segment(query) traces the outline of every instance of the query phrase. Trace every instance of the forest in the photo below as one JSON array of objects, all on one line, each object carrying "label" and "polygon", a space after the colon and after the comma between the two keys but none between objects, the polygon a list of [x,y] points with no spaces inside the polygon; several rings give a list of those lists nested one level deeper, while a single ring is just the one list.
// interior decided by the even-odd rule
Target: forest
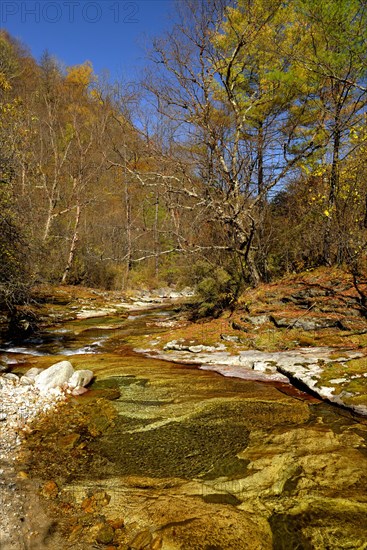
[{"label": "forest", "polygon": [[236,0],[186,0],[178,3],[176,20],[170,31],[152,41],[142,82],[115,82],[94,73],[91,62],[67,68],[47,51],[39,61],[4,29],[0,32],[0,303],[9,311],[28,301],[32,287],[41,283],[79,285],[107,289],[152,288],[162,286],[195,286],[204,304],[200,311],[205,316],[235,303],[243,287],[321,266],[344,266],[357,282],[366,278],[367,228],[367,3],[363,0]]}]

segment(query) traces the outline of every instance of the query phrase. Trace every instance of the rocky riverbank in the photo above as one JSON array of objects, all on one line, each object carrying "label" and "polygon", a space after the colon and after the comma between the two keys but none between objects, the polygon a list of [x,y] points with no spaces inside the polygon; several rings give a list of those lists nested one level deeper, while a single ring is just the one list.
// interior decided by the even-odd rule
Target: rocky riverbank
[{"label": "rocky riverbank", "polygon": [[237,307],[233,312],[225,311],[218,319],[204,319],[195,323],[172,323],[170,331],[148,343],[141,351],[151,357],[197,365],[201,368],[217,371],[223,375],[249,379],[289,382],[330,402],[346,407],[359,414],[367,415],[367,320],[365,311],[351,277],[340,271],[320,270],[290,277],[279,282],[260,286],[256,289],[248,289],[241,297]]},{"label": "rocky riverbank", "polygon": [[357,391],[348,391],[348,387],[365,384],[367,377],[367,372],[357,372],[349,367],[351,360],[363,358],[363,354],[349,350],[341,353],[337,362],[333,357],[335,350],[327,348],[303,348],[290,351],[266,352],[255,350],[244,351],[234,354],[214,346],[186,346],[182,343],[175,341],[166,344],[163,351],[154,351],[154,349],[135,349],[148,356],[180,363],[198,365],[200,369],[218,372],[224,376],[235,377],[247,380],[256,380],[285,383],[289,382],[330,402],[348,408],[361,415],[367,415],[367,406]]},{"label": "rocky riverbank", "polygon": [[80,320],[117,315],[121,318],[126,318],[130,311],[152,310],[174,304],[183,304],[192,299],[194,293],[192,289],[188,288],[177,290],[173,288],[164,288],[149,290],[139,290],[123,292],[117,291],[107,291],[79,286],[50,286],[45,284],[34,288],[32,298],[29,304],[18,307],[12,321],[6,311],[0,311],[0,340],[5,341],[9,339],[21,341],[38,331],[54,325],[80,319]]},{"label": "rocky riverbank", "polygon": [[[37,515],[34,509],[41,510],[37,502],[37,492],[29,490],[27,486],[27,474],[21,468],[22,458],[19,453],[27,435],[32,432],[32,424],[37,417],[49,414],[71,395],[79,395],[86,391],[84,387],[93,379],[93,372],[86,370],[75,371],[69,361],[63,361],[52,365],[46,369],[31,368],[26,374],[20,377],[12,373],[5,373],[0,376],[0,486],[1,491],[0,546],[1,550],[17,550],[40,547],[50,526],[50,522],[43,512]],[[33,497],[32,502],[28,501],[31,493]]]},{"label": "rocky riverbank", "polygon": [[193,292],[189,287],[179,291],[171,288],[166,288],[125,292],[109,291],[68,286],[64,287],[50,287],[44,286],[37,289],[36,294],[37,308],[35,312],[38,316],[43,326],[60,322],[75,320],[118,315],[122,318],[127,316],[129,311],[136,311],[147,310],[177,303],[182,303],[193,298]]},{"label": "rocky riverbank", "polygon": [[[37,493],[29,491],[27,475],[22,469],[18,454],[33,421],[39,415],[48,413],[62,401],[66,400],[66,393],[60,389],[55,389],[51,392],[42,392],[32,385],[24,385],[16,375],[7,373],[0,376],[0,435],[1,439],[0,452],[0,503],[1,507],[0,522],[0,550],[22,550],[26,548],[33,548],[42,547],[42,540],[49,527],[49,523],[37,500]],[[29,498],[32,493],[33,499]]]}]

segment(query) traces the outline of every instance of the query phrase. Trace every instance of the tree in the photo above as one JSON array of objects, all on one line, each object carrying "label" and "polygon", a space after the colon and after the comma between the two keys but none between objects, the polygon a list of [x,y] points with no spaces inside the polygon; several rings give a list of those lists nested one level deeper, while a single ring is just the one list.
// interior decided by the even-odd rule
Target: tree
[{"label": "tree", "polygon": [[161,78],[153,76],[147,88],[156,96],[158,109],[167,119],[176,121],[176,130],[172,136],[178,151],[186,156],[177,159],[182,170],[177,190],[172,179],[166,178],[167,193],[185,195],[192,203],[192,208],[201,209],[205,220],[214,224],[222,234],[222,242],[211,246],[226,251],[236,258],[244,277],[249,277],[255,286],[262,277],[256,257],[256,242],[262,227],[269,193],[302,161],[312,156],[320,146],[315,136],[301,131],[305,127],[304,114],[308,97],[308,89],[304,90],[300,84],[291,88],[290,83],[295,83],[296,73],[288,54],[290,41],[296,34],[290,31],[293,13],[289,4],[258,1],[240,1],[236,7],[226,6],[220,2],[202,3],[199,10],[196,2],[185,2],[180,21],[166,38],[155,42],[154,62],[162,71]]},{"label": "tree", "polygon": [[359,0],[342,0],[335,2],[328,0],[321,3],[315,0],[299,0],[295,3],[297,16],[302,23],[303,35],[308,44],[301,57],[295,56],[295,62],[306,71],[308,81],[314,89],[314,101],[319,112],[318,118],[323,121],[325,145],[323,162],[316,169],[322,172],[328,176],[329,187],[325,204],[325,220],[323,246],[323,254],[324,262],[329,265],[336,260],[343,261],[342,243],[333,241],[333,233],[338,231],[337,227],[340,223],[337,197],[339,192],[341,167],[350,153],[355,149],[355,143],[350,142],[350,134],[354,126],[362,124],[367,101],[367,90],[366,86],[367,68],[367,13],[365,3]]},{"label": "tree", "polygon": [[0,306],[7,311],[11,319],[15,320],[17,313],[17,307],[29,300],[32,280],[26,253],[27,243],[24,233],[20,229],[21,224],[15,206],[13,185],[16,171],[18,149],[22,139],[21,132],[23,128],[23,110],[22,105],[18,98],[14,96],[12,86],[19,73],[20,65],[18,61],[18,44],[11,41],[6,33],[0,32],[0,178]]},{"label": "tree", "polygon": [[65,84],[69,91],[68,117],[68,127],[72,136],[71,140],[73,144],[67,169],[67,178],[70,183],[67,201],[69,205],[63,210],[75,211],[75,217],[72,226],[70,245],[66,264],[62,275],[61,282],[66,282],[75,258],[79,239],[79,230],[84,207],[93,199],[94,192],[98,187],[101,173],[104,167],[105,159],[103,152],[104,147],[103,143],[110,115],[110,111],[107,105],[99,98],[98,91],[90,89],[95,78],[90,62],[79,66],[72,67],[69,71],[65,80]]}]

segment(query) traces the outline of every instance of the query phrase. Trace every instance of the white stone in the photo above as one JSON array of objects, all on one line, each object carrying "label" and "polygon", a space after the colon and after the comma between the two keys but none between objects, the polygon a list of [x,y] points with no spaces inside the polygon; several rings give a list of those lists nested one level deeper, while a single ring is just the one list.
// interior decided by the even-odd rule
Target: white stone
[{"label": "white stone", "polygon": [[74,396],[78,396],[83,394],[87,392],[88,390],[84,387],[79,386],[71,390],[71,394]]},{"label": "white stone", "polygon": [[10,381],[17,382],[19,381],[19,379],[17,375],[13,373],[7,373],[3,375],[3,378]]},{"label": "white stone", "polygon": [[34,378],[33,378],[25,375],[20,378],[20,383],[23,385],[29,386],[30,385],[34,385]]},{"label": "white stone", "polygon": [[77,313],[76,318],[82,320],[83,320],[91,318],[104,317],[112,314],[117,312],[117,308],[103,308],[99,310],[90,310],[84,309]]},{"label": "white stone", "polygon": [[80,371],[75,371],[70,378],[68,382],[69,389],[70,388],[85,387],[93,379],[94,373],[90,370],[78,370]]},{"label": "white stone", "polygon": [[42,372],[43,372],[42,369],[34,367],[33,367],[26,372],[24,376],[28,377],[26,378],[31,378],[35,379],[36,376]]},{"label": "white stone", "polygon": [[69,361],[62,361],[53,365],[47,369],[43,371],[35,377],[35,386],[41,391],[46,391],[52,388],[56,388],[61,387],[69,381],[74,372],[74,369]]},{"label": "white stone", "polygon": [[324,398],[329,399],[336,402],[338,397],[336,396],[334,396],[335,388],[333,387],[320,386],[318,389],[318,392],[320,396]]},{"label": "white stone", "polygon": [[263,373],[270,372],[275,373],[278,371],[277,370],[276,366],[271,364],[271,363],[264,361],[255,361],[252,368],[254,371],[265,372]]}]

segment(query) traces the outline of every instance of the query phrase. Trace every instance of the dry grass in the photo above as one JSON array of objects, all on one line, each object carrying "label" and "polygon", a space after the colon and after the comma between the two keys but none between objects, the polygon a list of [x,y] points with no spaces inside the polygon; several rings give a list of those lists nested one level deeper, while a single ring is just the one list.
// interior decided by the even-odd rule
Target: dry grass
[{"label": "dry grass", "polygon": [[[351,276],[338,268],[320,268],[295,275],[288,275],[279,281],[260,285],[257,289],[247,288],[239,298],[237,309],[231,315],[227,312],[218,319],[206,320],[190,324],[186,327],[171,330],[161,336],[162,345],[174,339],[193,344],[213,345],[219,342],[222,334],[229,336],[237,336],[241,343],[225,342],[229,351],[236,352],[239,348],[244,349],[254,348],[265,351],[285,350],[311,346],[326,346],[338,349],[362,349],[367,347],[367,335],[360,333],[367,329],[367,321],[362,317],[358,317],[357,293],[354,288]],[[295,319],[305,320],[310,319],[332,319],[336,321],[344,321],[350,325],[351,330],[342,330],[338,327],[308,331],[297,328],[290,328]],[[251,321],[251,317],[264,314],[290,320],[289,328],[277,328],[271,320],[259,326],[255,326]]]}]

